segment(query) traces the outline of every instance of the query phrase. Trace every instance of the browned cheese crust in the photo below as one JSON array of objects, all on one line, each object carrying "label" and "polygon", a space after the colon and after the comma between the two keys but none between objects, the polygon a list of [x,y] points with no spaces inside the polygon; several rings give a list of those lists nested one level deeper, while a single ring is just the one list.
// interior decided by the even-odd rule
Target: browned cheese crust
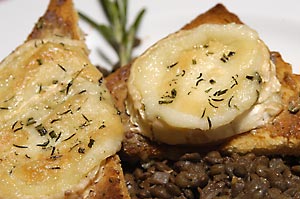
[{"label": "browned cheese crust", "polygon": [[[222,144],[221,149],[227,152],[236,152],[240,153],[253,152],[265,154],[281,154],[300,155],[299,145],[300,147],[300,127],[299,108],[300,100],[299,95],[300,91],[299,87],[300,79],[299,75],[292,74],[292,70],[291,66],[283,61],[279,53],[271,52],[271,58],[277,69],[277,76],[282,85],[281,91],[284,109],[280,115],[273,121],[263,128],[237,136],[230,140]],[[180,154],[189,151],[200,151],[204,149],[197,147],[183,147],[169,146],[152,142],[148,139],[136,133],[130,132],[130,124],[128,115],[126,113],[126,109],[127,87],[126,83],[130,73],[130,64],[121,68],[106,78],[108,88],[111,92],[116,102],[116,106],[120,110],[123,121],[127,129],[126,138],[123,143],[123,152],[126,157],[137,157],[143,159],[154,158],[176,158]],[[230,12],[221,4],[218,4],[206,12],[198,16],[189,23],[185,25],[182,29],[191,29],[205,23],[222,24],[235,23],[242,24],[241,20],[234,14]],[[216,145],[211,148],[221,147]],[[206,150],[211,149],[206,146]]]},{"label": "browned cheese crust", "polygon": [[[72,0],[51,0],[45,13],[39,20],[36,24],[33,30],[27,39],[29,40],[34,39],[41,39],[46,38],[52,35],[58,35],[72,39],[77,40],[84,40],[82,32],[78,26],[78,16],[73,4]],[[126,187],[123,173],[118,154],[114,156],[107,158],[102,169],[101,177],[100,177],[99,181],[95,182],[88,187],[89,194],[88,199],[99,199],[130,198]],[[73,193],[69,195],[66,194],[65,198],[82,198],[81,193]],[[87,54],[88,57],[88,51]]]}]

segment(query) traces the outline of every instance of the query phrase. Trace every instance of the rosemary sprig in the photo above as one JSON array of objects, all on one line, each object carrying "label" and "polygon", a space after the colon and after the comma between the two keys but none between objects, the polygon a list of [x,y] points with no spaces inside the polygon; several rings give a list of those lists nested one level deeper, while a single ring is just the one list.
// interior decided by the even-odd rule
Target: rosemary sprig
[{"label": "rosemary sprig", "polygon": [[[136,36],[138,29],[145,12],[145,9],[140,10],[134,20],[133,24],[127,29],[127,12],[128,0],[99,0],[98,2],[102,8],[109,23],[108,25],[98,23],[93,20],[82,12],[79,12],[79,16],[98,31],[115,51],[118,57],[118,63],[113,66],[112,71],[119,67],[125,65],[131,61],[132,57],[132,52],[134,47],[138,46],[140,40]],[[102,55],[106,57],[108,56]]]}]

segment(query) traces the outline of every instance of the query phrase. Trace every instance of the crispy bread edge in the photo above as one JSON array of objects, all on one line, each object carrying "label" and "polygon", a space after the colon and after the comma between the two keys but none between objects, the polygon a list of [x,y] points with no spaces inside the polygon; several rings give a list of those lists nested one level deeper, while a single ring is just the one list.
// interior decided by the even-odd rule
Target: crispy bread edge
[{"label": "crispy bread edge", "polygon": [[50,0],[48,7],[45,13],[38,21],[35,25],[31,33],[26,40],[37,39],[41,39],[53,36],[53,35],[67,37],[71,39],[78,40],[84,40],[84,36],[81,30],[78,25],[78,15],[74,7],[72,0]]},{"label": "crispy bread edge", "polygon": [[100,181],[94,184],[92,188],[93,188],[95,196],[95,197],[90,198],[105,199],[130,199],[129,193],[125,183],[124,175],[122,169],[119,156],[118,155],[114,155],[114,156],[107,158],[106,163],[104,169],[103,175]]}]

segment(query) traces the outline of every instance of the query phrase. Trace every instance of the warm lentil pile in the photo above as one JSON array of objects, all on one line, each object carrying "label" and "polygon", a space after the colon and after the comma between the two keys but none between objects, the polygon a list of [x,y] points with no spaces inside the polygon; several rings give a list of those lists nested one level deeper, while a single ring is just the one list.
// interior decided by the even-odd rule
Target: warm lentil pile
[{"label": "warm lentil pile", "polygon": [[279,157],[257,156],[251,153],[244,155],[233,154],[229,156],[223,155],[217,151],[213,151],[203,155],[196,153],[192,153],[183,155],[176,161],[165,160],[161,161],[151,161],[143,163],[139,163],[130,168],[125,168],[125,176],[128,188],[132,198],[163,198],[186,199],[199,198],[203,199],[248,198],[254,199],[259,198],[267,199],[272,198],[277,199],[300,198],[300,159],[291,157]]}]

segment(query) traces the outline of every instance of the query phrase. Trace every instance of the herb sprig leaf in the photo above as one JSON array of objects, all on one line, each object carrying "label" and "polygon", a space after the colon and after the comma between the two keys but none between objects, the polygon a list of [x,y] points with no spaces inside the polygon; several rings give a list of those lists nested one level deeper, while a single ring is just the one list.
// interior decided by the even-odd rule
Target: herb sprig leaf
[{"label": "herb sprig leaf", "polygon": [[[112,70],[114,70],[121,66],[124,66],[132,60],[132,52],[134,47],[138,46],[139,40],[136,36],[138,30],[143,17],[146,10],[144,9],[140,10],[136,16],[133,23],[128,27],[127,22],[127,12],[128,0],[98,0],[99,3],[102,9],[109,24],[107,25],[96,22],[88,16],[81,12],[79,12],[79,16],[86,22],[96,29],[114,50],[118,57],[118,63],[113,66]],[[106,57],[107,62],[107,56],[103,55],[101,56]]]}]

